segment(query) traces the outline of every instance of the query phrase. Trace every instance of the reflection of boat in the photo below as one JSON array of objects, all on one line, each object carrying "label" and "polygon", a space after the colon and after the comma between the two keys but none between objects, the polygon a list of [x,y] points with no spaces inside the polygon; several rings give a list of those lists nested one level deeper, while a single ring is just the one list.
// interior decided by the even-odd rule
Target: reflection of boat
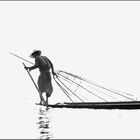
[{"label": "reflection of boat", "polygon": [[80,103],[77,102],[73,103],[69,103],[67,102],[59,104],[49,105],[49,107],[58,108],[84,108],[99,109],[140,109],[140,101],[127,101],[125,102],[86,102],[82,103],[78,102]]},{"label": "reflection of boat", "polygon": [[45,109],[40,108],[39,111],[39,115],[37,125],[38,123],[38,128],[40,132],[40,136],[39,139],[51,139],[52,137],[52,135],[50,131],[50,117],[48,115],[49,112]]}]

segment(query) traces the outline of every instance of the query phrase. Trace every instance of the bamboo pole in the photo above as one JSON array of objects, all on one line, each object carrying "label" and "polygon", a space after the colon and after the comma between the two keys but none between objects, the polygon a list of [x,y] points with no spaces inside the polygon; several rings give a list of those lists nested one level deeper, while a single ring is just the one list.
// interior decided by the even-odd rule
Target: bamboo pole
[{"label": "bamboo pole", "polygon": [[19,56],[15,54],[10,52],[10,54],[23,60],[31,64],[33,64],[33,63]]},{"label": "bamboo pole", "polygon": [[[43,100],[44,101],[46,106],[48,106],[45,101],[43,97],[41,97],[41,93],[35,82],[33,78],[28,70],[26,70],[33,83],[37,90],[39,94],[41,100],[42,98]],[[26,66],[23,62],[24,67],[26,67]]]}]

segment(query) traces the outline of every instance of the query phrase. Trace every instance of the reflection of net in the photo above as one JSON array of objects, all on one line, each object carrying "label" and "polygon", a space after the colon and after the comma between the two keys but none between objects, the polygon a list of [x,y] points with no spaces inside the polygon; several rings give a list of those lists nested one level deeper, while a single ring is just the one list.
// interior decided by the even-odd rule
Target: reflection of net
[{"label": "reflection of net", "polygon": [[90,102],[92,101],[97,102],[102,101],[106,102],[111,101],[125,101],[127,100],[132,101],[130,100],[134,101],[135,100],[129,97],[133,95],[127,93],[116,90],[113,90],[109,88],[106,88],[97,84],[94,83],[86,79],[76,75],[63,71],[58,71],[57,74],[58,75],[54,78],[56,82],[61,89],[72,102]]}]

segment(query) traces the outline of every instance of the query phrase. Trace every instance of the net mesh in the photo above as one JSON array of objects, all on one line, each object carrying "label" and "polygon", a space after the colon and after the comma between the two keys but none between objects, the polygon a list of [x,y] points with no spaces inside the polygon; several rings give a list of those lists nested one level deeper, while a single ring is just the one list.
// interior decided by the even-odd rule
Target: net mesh
[{"label": "net mesh", "polygon": [[61,89],[72,102],[102,102],[100,101],[106,102],[123,101],[134,101],[133,97],[134,96],[128,93],[122,92],[117,90],[113,90],[100,85],[86,79],[74,74],[59,70],[56,74],[56,77],[54,78],[56,82]]}]

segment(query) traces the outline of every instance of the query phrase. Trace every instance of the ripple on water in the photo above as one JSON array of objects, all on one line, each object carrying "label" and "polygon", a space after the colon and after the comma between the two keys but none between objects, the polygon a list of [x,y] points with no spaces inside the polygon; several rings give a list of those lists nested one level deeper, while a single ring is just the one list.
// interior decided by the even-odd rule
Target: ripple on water
[{"label": "ripple on water", "polygon": [[42,139],[49,139],[53,138],[53,136],[51,132],[50,120],[51,118],[49,114],[50,114],[51,110],[52,109],[48,109],[48,111],[46,108],[42,107],[40,107],[39,112],[38,123],[37,121],[39,132],[40,130],[40,134],[39,138]]}]

